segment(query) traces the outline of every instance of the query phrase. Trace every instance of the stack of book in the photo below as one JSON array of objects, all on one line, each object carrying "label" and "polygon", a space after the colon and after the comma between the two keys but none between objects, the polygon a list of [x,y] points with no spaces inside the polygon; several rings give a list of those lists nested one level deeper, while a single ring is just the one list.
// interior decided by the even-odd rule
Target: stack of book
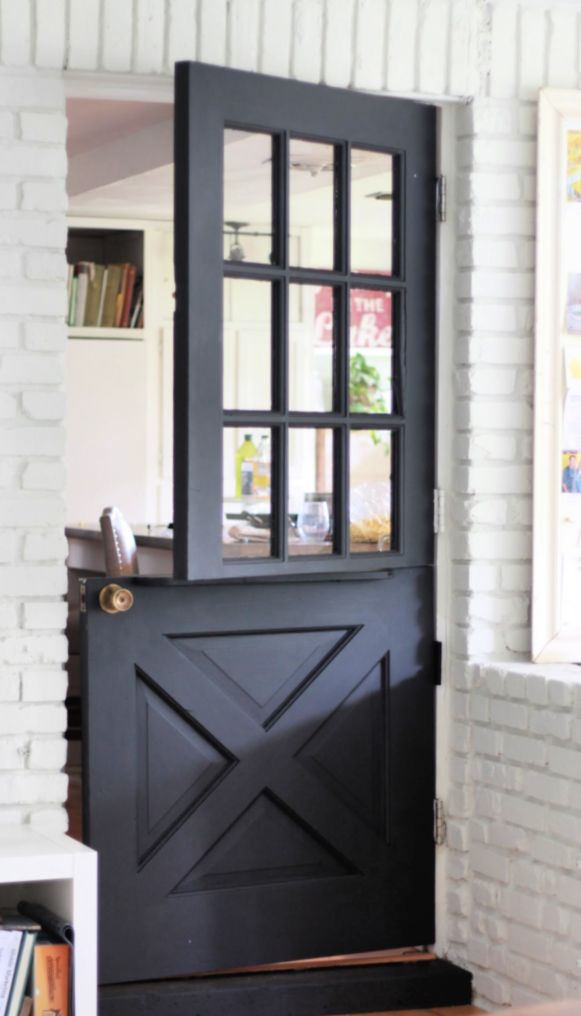
[{"label": "stack of book", "polygon": [[106,265],[85,261],[81,261],[74,264],[68,264],[68,313],[67,322],[69,326],[91,326],[109,328],[143,328],[143,279],[138,275],[136,265],[131,263],[111,264]]},{"label": "stack of book", "polygon": [[73,1016],[71,945],[72,941],[69,927],[51,912],[33,904],[20,904],[19,908],[27,913],[0,909],[0,1016],[44,1016],[49,1013],[53,1016]]}]

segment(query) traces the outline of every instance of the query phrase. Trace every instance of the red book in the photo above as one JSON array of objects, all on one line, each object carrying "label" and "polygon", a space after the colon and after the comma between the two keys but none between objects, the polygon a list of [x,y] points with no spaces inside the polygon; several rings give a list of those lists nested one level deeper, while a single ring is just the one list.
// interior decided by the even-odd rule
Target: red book
[{"label": "red book", "polygon": [[124,294],[122,315],[120,327],[127,328],[129,325],[130,313],[137,269],[135,265],[129,263]]}]

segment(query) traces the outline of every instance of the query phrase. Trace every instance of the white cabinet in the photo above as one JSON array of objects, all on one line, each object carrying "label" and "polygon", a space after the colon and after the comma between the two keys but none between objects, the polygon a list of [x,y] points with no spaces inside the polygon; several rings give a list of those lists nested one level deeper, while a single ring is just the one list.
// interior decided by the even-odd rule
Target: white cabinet
[{"label": "white cabinet", "polygon": [[0,827],[0,906],[14,906],[22,899],[42,903],[68,920],[73,925],[75,938],[74,956],[75,1010],[76,1016],[97,1016],[97,853],[64,835],[27,826]]},{"label": "white cabinet", "polygon": [[168,443],[171,447],[171,415],[166,404],[171,385],[171,348],[173,308],[173,233],[170,223],[128,220],[71,218],[69,256],[76,260],[136,261],[143,272],[144,310],[143,329],[78,326],[68,328],[67,365],[66,463],[67,471],[67,522],[72,525],[96,523],[104,506],[116,504],[131,523],[167,524],[171,519],[171,470],[168,477]]}]

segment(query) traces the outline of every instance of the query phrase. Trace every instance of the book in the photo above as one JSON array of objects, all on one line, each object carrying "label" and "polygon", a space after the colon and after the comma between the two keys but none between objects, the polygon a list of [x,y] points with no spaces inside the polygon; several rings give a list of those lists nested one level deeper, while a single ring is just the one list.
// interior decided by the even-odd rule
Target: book
[{"label": "book", "polygon": [[82,326],[84,322],[89,282],[89,278],[91,270],[91,263],[87,262],[80,262],[75,265],[75,272],[77,279],[77,284],[74,313],[74,322],[71,322],[76,326]]},{"label": "book", "polygon": [[143,300],[143,290],[141,280],[140,283],[135,291],[135,294],[129,323],[129,327],[134,328],[137,326],[137,322],[142,308]]},{"label": "book", "polygon": [[116,307],[116,302],[120,287],[122,274],[122,265],[116,264],[108,265],[107,280],[107,287],[105,292],[102,319],[101,326],[110,328],[114,327]]},{"label": "book", "polygon": [[24,932],[19,930],[0,929],[0,1016],[6,1016],[11,991]]},{"label": "book", "polygon": [[19,1016],[25,995],[26,988],[29,978],[34,948],[37,936],[37,931],[25,931],[23,935],[18,961],[13,980],[7,1011],[7,1016]]},{"label": "book", "polygon": [[32,1016],[33,1005],[33,1001],[30,996],[26,996],[23,1001],[19,1016]]},{"label": "book", "polygon": [[103,277],[102,276],[99,304],[96,324],[101,328],[102,325],[105,295],[107,287],[108,273],[108,266],[104,266]]},{"label": "book", "polygon": [[117,298],[116,304],[115,327],[122,327],[122,320],[128,282],[129,272],[131,265],[125,262],[122,266],[122,272],[121,281]]},{"label": "book", "polygon": [[105,265],[93,264],[91,272],[89,276],[88,290],[84,318],[83,324],[86,326],[96,326],[98,322],[98,317],[101,300],[101,294]]},{"label": "book", "polygon": [[[68,999],[68,1007],[64,1009],[57,1009],[56,1016],[73,1016],[74,1010],[74,968],[72,956],[74,937],[73,927],[70,922],[43,905],[26,901],[19,901],[18,906],[19,913],[36,921],[42,926],[43,937],[38,939],[35,948],[35,958],[37,948],[41,945],[49,945],[62,946],[68,951],[67,972],[67,989],[65,993]],[[36,1008],[37,998],[34,994],[34,1009],[33,1016],[48,1016],[45,1012]],[[57,968],[53,962],[51,968],[55,977]],[[62,966],[64,954],[59,954],[61,958],[60,962]],[[33,964],[33,978],[35,966],[36,959]],[[49,1009],[50,1016],[56,1015]],[[64,978],[59,986],[63,988]],[[39,952],[39,963],[42,956]]]},{"label": "book", "polygon": [[35,918],[25,915],[14,909],[10,908],[0,908],[0,929],[13,930],[17,930],[29,932],[37,932],[41,930],[41,925]]},{"label": "book", "polygon": [[76,300],[77,278],[73,273],[70,290],[69,299],[67,322],[69,326],[74,326]]},{"label": "book", "polygon": [[33,967],[33,1016],[71,1016],[70,1005],[70,960],[71,948],[68,944],[37,940],[34,946]]},{"label": "book", "polygon": [[124,328],[129,327],[130,313],[137,270],[135,265],[129,264],[126,278],[125,291],[123,299],[123,308],[121,316],[120,326]]}]

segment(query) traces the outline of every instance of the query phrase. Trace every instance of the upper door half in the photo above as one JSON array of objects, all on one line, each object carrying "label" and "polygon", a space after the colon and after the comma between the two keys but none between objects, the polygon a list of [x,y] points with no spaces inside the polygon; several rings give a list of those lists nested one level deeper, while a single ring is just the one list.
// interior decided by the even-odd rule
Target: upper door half
[{"label": "upper door half", "polygon": [[435,223],[435,110],[427,106],[185,62],[176,66],[175,193],[176,346],[175,363],[175,575],[179,578],[380,570],[429,564],[433,562]]}]

